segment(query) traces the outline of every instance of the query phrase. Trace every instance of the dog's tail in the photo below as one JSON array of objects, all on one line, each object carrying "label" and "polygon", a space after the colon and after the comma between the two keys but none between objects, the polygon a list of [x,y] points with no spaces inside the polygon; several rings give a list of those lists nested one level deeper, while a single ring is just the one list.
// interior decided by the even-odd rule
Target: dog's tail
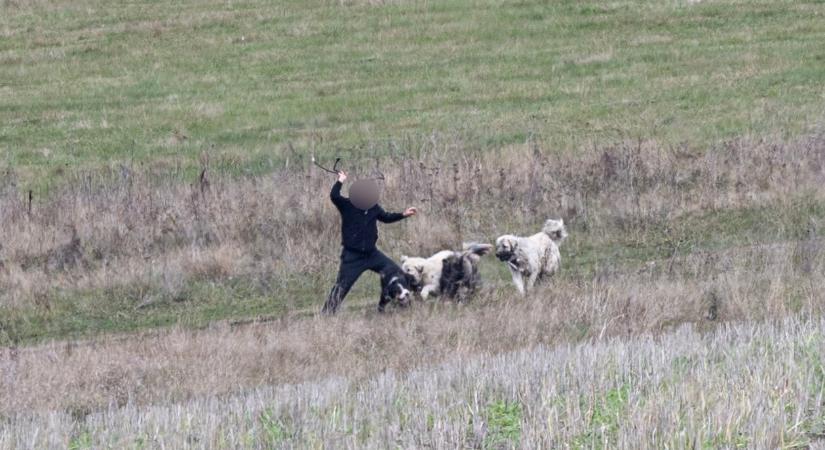
[{"label": "dog's tail", "polygon": [[482,256],[489,254],[493,250],[493,246],[489,244],[477,243],[464,243],[461,252],[456,252],[458,256],[462,258],[465,261],[473,264],[478,262]]},{"label": "dog's tail", "polygon": [[548,219],[543,226],[542,231],[546,234],[558,245],[562,243],[568,235],[564,224],[563,219],[553,220],[555,219]]},{"label": "dog's tail", "polygon": [[478,243],[472,242],[474,243],[464,243],[462,247],[462,252],[476,255],[483,256],[488,254],[492,251],[494,247],[490,244]]}]

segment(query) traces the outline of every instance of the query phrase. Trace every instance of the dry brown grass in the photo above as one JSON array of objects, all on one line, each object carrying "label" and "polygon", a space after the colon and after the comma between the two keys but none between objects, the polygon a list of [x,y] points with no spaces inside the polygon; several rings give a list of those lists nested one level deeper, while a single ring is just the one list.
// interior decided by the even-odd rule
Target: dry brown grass
[{"label": "dry brown grass", "polygon": [[[16,190],[13,172],[6,174],[0,192],[0,305],[5,308],[36,308],[56,301],[57,293],[140,286],[134,300],[138,305],[158,296],[175,297],[188,280],[205,278],[216,281],[233,277],[266,278],[265,295],[279,295],[283,279],[308,274],[330,278],[335,266],[339,239],[335,212],[327,198],[331,177],[307,167],[307,157],[296,152],[291,166],[267,176],[238,179],[207,172],[204,181],[189,185],[122,167],[105,174],[79,176],[57,192],[35,195],[30,206],[27,193]],[[436,138],[414,158],[385,158],[381,162],[359,161],[349,163],[354,172],[370,173],[376,165],[387,177],[382,203],[391,209],[417,204],[423,214],[398,226],[384,227],[382,246],[390,255],[425,254],[456,246],[466,240],[490,241],[505,232],[529,232],[548,216],[563,217],[574,232],[570,252],[579,254],[618,245],[642,247],[680,244],[666,240],[690,233],[693,239],[713,239],[718,231],[702,223],[701,215],[748,208],[781,207],[801,198],[821,198],[825,179],[825,138],[817,135],[794,142],[734,140],[701,155],[681,149],[663,149],[650,142],[628,142],[575,155],[552,154],[534,143],[506,148],[497,153],[481,155],[460,147],[462,142]],[[783,212],[767,219],[777,228],[775,238],[790,237],[818,224],[799,216],[785,217]],[[324,285],[312,295],[323,295]]]}]

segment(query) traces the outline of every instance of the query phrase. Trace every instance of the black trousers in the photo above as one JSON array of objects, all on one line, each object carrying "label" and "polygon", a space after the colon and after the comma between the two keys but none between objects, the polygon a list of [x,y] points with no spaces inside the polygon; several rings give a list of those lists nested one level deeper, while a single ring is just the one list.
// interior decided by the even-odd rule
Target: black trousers
[{"label": "black trousers", "polygon": [[358,279],[365,271],[369,270],[380,274],[398,268],[397,264],[377,249],[367,253],[362,253],[344,248],[342,251],[339,271],[336,282],[331,291],[322,309],[322,313],[329,314],[334,314],[342,303],[345,297]]}]

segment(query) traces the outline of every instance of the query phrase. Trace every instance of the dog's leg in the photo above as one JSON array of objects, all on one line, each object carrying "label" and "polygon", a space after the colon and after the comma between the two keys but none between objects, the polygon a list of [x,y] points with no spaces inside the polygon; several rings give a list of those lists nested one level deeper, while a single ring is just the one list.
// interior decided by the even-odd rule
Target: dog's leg
[{"label": "dog's leg", "polygon": [[432,285],[426,285],[422,290],[420,295],[421,295],[422,300],[426,300],[430,296],[428,295],[434,294],[435,289],[436,291],[436,286]]},{"label": "dog's leg", "polygon": [[388,285],[386,276],[382,275],[381,278],[381,289],[379,297],[378,310],[379,314],[385,312],[386,306],[390,303],[392,299],[389,295],[388,290],[389,286]]},{"label": "dog's leg", "polygon": [[527,281],[527,288],[531,290],[534,286],[537,280],[540,273],[541,272],[537,272],[529,275]]},{"label": "dog's leg", "polygon": [[524,281],[521,272],[517,270],[511,270],[512,278],[517,290],[523,297],[526,293],[525,290]]},{"label": "dog's leg", "polygon": [[380,313],[384,313],[385,311],[386,305],[390,303],[391,299],[386,295],[382,293],[379,300],[378,308],[378,312]]}]

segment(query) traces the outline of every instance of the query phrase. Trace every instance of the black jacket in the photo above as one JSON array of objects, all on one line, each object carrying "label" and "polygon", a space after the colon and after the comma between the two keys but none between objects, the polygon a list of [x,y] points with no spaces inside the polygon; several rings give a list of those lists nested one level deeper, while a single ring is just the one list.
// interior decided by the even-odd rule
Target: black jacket
[{"label": "black jacket", "polygon": [[331,199],[341,214],[342,220],[342,244],[346,249],[363,253],[368,253],[374,250],[378,236],[377,227],[377,220],[386,223],[391,223],[399,221],[405,218],[402,213],[389,213],[385,211],[378,204],[367,210],[359,209],[353,205],[349,199],[341,195],[342,182],[336,182],[331,191]]}]

